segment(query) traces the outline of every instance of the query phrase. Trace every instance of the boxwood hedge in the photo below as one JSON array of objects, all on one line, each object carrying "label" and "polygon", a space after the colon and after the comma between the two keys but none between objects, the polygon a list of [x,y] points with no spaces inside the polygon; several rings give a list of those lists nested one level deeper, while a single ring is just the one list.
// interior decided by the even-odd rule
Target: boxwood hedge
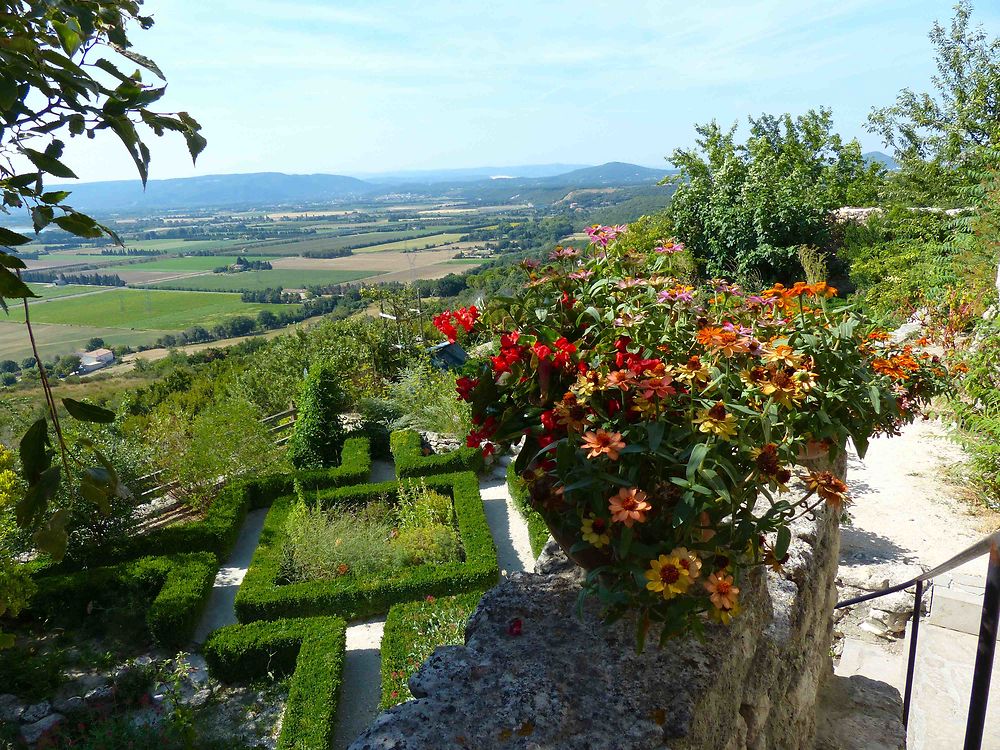
[{"label": "boxwood hedge", "polygon": [[477,472],[483,468],[484,461],[481,449],[465,447],[448,453],[423,456],[421,448],[421,439],[419,433],[411,430],[400,430],[392,433],[390,437],[390,446],[395,465],[397,478],[424,476],[467,470]]},{"label": "boxwood hedge", "polygon": [[247,681],[273,674],[280,676],[291,674],[288,699],[277,744],[278,750],[328,750],[332,743],[342,679],[346,628],[343,619],[329,617],[284,619],[223,627],[213,632],[204,645],[203,652],[212,674],[225,682]]},{"label": "boxwood hedge", "polygon": [[145,557],[125,563],[62,574],[42,575],[35,578],[37,589],[29,604],[27,613],[51,618],[60,623],[77,623],[86,618],[92,602],[96,599],[113,599],[122,595],[126,589],[158,591],[146,613],[146,621],[153,639],[158,643],[167,646],[181,646],[190,641],[212,588],[218,564],[213,554],[201,552],[195,553]]},{"label": "boxwood hedge", "polygon": [[[144,555],[159,555],[201,551],[213,552],[220,562],[227,557],[235,541],[248,510],[268,506],[278,497],[291,493],[296,479],[305,489],[322,489],[368,481],[372,469],[368,438],[354,438],[345,441],[342,451],[342,464],[336,468],[303,471],[263,476],[235,481],[223,489],[210,505],[203,520],[161,528],[128,539],[102,550],[99,557],[108,562],[132,559]],[[60,571],[73,568],[68,562],[52,569]]]},{"label": "boxwood hedge", "polygon": [[530,544],[533,554],[537,557],[541,552],[550,537],[550,532],[543,518],[530,504],[527,488],[524,481],[516,472],[513,460],[507,467],[507,479],[508,489],[515,505],[528,526]]},{"label": "boxwood hedge", "polygon": [[482,596],[482,590],[448,597],[434,598],[394,605],[390,610],[386,619],[381,647],[381,677],[382,683],[380,708],[385,709],[411,698],[406,684],[409,677],[434,650],[437,646],[450,645],[441,640],[447,636],[448,625],[457,621],[463,623],[458,638],[451,642],[456,644],[464,642],[464,623],[475,609]]},{"label": "boxwood hedge", "polygon": [[[285,497],[275,501],[266,519],[259,544],[236,599],[237,618],[242,622],[273,619],[286,616],[338,615],[348,620],[386,612],[392,604],[423,598],[428,595],[438,596],[485,589],[495,584],[499,576],[496,552],[484,511],[476,475],[470,472],[426,477],[426,487],[452,496],[459,531],[465,554],[465,561],[411,566],[372,577],[346,576],[332,580],[282,584],[278,583],[285,532],[285,520],[293,498]],[[326,507],[336,505],[362,505],[376,500],[394,497],[399,485],[396,481],[323,490],[308,498]]]}]

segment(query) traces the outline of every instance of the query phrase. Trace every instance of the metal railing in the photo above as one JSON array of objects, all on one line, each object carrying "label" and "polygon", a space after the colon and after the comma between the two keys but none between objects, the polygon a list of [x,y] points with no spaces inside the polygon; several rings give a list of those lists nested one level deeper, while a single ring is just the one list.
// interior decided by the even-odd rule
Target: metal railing
[{"label": "metal railing", "polygon": [[983,538],[942,564],[908,581],[875,592],[836,603],[835,609],[851,606],[915,587],[915,597],[903,701],[903,725],[907,726],[909,718],[924,583],[951,571],[961,565],[984,555],[989,557],[980,628],[964,745],[964,750],[981,750],[1000,615],[1000,530]]}]

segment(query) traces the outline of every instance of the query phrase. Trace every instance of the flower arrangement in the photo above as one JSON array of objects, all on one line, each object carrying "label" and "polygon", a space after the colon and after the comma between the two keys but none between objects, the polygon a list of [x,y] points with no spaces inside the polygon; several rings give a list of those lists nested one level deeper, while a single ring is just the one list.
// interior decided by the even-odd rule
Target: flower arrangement
[{"label": "flower arrangement", "polygon": [[[530,281],[515,297],[493,299],[482,311],[445,314],[452,334],[451,318],[485,326],[498,337],[495,353],[458,381],[459,398],[472,403],[474,427],[467,442],[487,452],[526,439],[516,465],[556,540],[588,571],[585,592],[599,596],[609,621],[638,610],[640,644],[651,622],[663,623],[663,638],[702,627],[707,620],[727,623],[740,612],[740,581],[753,565],[781,566],[790,542],[789,522],[826,504],[838,515],[847,500],[845,483],[833,471],[799,466],[811,447],[833,458],[851,438],[862,454],[873,433],[892,433],[942,387],[946,373],[933,358],[893,344],[835,296],[837,291],[825,283],[778,285],[753,295],[721,279],[700,286],[674,273],[691,265],[682,244],[667,240],[645,250],[630,240],[626,226],[589,228],[589,248],[557,247],[548,266],[528,262]],[[804,489],[794,497],[788,486],[797,474]]]}]

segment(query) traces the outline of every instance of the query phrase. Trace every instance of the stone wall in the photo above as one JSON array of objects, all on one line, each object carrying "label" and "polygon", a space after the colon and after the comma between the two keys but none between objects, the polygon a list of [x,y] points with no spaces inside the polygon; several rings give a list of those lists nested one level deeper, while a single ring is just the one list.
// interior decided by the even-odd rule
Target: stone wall
[{"label": "stone wall", "polygon": [[634,652],[634,623],[622,622],[605,629],[597,619],[596,603],[588,600],[582,619],[575,614],[580,582],[574,573],[518,574],[486,593],[466,629],[466,646],[440,647],[409,681],[415,699],[387,711],[351,746],[351,750],[436,750],[441,747],[583,750],[746,750],[811,748],[815,744],[817,691],[830,672],[831,614],[835,601],[839,543],[838,520],[824,509],[814,518],[795,521],[790,557],[781,574],[758,569],[743,590],[744,613],[728,627],[709,626],[704,641],[688,638],[669,641],[662,650],[651,644],[642,655]]}]

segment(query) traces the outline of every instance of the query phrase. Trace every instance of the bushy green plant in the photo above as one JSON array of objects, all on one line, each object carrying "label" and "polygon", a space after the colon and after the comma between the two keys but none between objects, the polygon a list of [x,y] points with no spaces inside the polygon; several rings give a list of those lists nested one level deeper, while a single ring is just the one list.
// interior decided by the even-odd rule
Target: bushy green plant
[{"label": "bushy green plant", "polygon": [[428,488],[425,479],[400,481],[395,512],[399,529],[409,529],[432,525],[452,525],[454,516],[451,498],[444,494]]},{"label": "bushy green plant", "polygon": [[420,361],[404,369],[397,380],[390,387],[390,400],[393,406],[401,415],[393,425],[397,430],[407,428],[432,432],[463,440],[471,426],[471,413],[466,405],[453,399],[456,377],[452,374],[435,368],[425,361]]},{"label": "bushy green plant", "polygon": [[392,544],[399,553],[404,564],[411,565],[443,563],[460,560],[460,542],[454,527],[439,523],[429,524],[400,530]]},{"label": "bushy green plant", "polygon": [[344,434],[339,416],[345,406],[344,393],[340,385],[338,371],[328,362],[319,362],[311,368],[303,384],[298,403],[298,414],[288,451],[291,462],[298,469],[314,469],[335,465],[339,460]]},{"label": "bushy green plant", "polygon": [[393,533],[390,511],[384,506],[353,512],[340,508],[328,510],[298,502],[291,509],[285,525],[286,539],[282,552],[281,577],[289,582],[331,580],[348,575],[373,575],[398,566],[401,562],[401,555],[395,546],[389,543]]},{"label": "bushy green plant", "polygon": [[392,433],[390,437],[391,454],[394,460],[397,478],[427,476],[464,470],[480,471],[484,464],[484,455],[480,449],[466,446],[447,453],[440,454],[422,455],[420,434],[411,430],[400,430]]},{"label": "bushy green plant", "polygon": [[803,243],[826,248],[830,241],[828,211],[844,205],[869,205],[875,201],[884,170],[879,165],[866,165],[856,140],[845,144],[833,130],[832,112],[823,108],[798,117],[765,115],[750,121],[750,134],[745,144],[736,143],[734,126],[726,131],[715,122],[697,127],[697,149],[676,149],[670,159],[681,170],[673,181],[678,187],[666,211],[675,235],[684,242],[709,276],[725,276],[746,283],[758,278],[764,281],[789,281],[800,275],[795,248]]},{"label": "bushy green plant", "polygon": [[266,426],[260,423],[260,412],[248,403],[231,400],[210,407],[195,417],[191,427],[190,441],[179,456],[169,457],[168,473],[179,483],[177,491],[190,503],[202,507],[210,503],[220,481],[275,472],[285,466],[281,450],[275,446],[273,437]]}]

